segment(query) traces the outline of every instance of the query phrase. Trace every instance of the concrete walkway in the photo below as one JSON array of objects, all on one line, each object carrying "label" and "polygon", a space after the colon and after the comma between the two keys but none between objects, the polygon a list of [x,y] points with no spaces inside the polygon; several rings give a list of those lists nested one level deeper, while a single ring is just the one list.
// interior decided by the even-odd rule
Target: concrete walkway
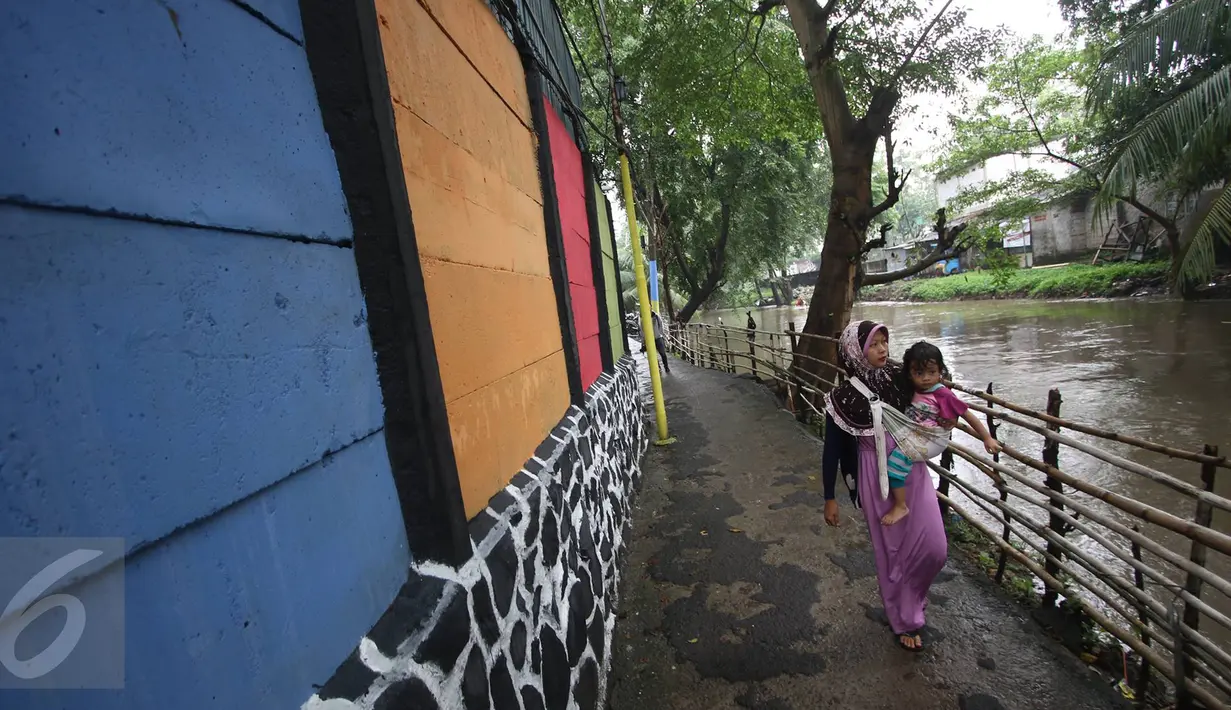
[{"label": "concrete walkway", "polygon": [[665,386],[671,432],[678,444],[649,450],[623,581],[609,698],[612,710],[882,708],[994,710],[1103,710],[1122,705],[1117,693],[1037,628],[1029,615],[962,560],[953,557],[934,587],[929,610],[930,650],[914,655],[898,648],[883,618],[866,526],[839,484],[844,524],[838,529],[824,527],[819,443],[776,405],[769,391],[749,380],[691,367],[674,359]]}]

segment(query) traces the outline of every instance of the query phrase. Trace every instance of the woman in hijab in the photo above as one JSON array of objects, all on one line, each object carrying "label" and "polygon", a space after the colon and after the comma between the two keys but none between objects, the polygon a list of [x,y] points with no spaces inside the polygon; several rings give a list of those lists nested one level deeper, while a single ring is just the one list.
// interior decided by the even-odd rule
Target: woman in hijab
[{"label": "woman in hijab", "polygon": [[[863,509],[873,546],[879,585],[887,618],[900,646],[911,651],[922,651],[928,590],[947,559],[947,540],[935,490],[925,461],[914,464],[905,484],[906,500],[912,513],[894,525],[884,526],[880,521],[893,505],[893,498],[881,498],[879,459],[875,443],[872,405],[853,380],[857,377],[864,387],[887,405],[902,410],[909,401],[897,381],[898,364],[888,362],[888,331],[882,324],[866,321],[850,323],[839,339],[839,356],[850,378],[825,396],[825,443],[823,455],[823,474],[826,524],[838,526],[840,517],[834,494],[837,472],[841,466],[854,503]],[[896,445],[886,432],[886,448],[891,451]]]}]

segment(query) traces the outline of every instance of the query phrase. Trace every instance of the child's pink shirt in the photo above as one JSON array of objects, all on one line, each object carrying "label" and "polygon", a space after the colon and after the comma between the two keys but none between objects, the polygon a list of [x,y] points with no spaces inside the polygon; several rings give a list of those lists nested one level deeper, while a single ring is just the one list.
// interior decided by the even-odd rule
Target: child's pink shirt
[{"label": "child's pink shirt", "polygon": [[906,413],[913,421],[926,426],[939,426],[938,420],[955,420],[964,414],[968,409],[968,405],[960,399],[949,389],[940,384],[936,389],[930,392],[916,392]]}]

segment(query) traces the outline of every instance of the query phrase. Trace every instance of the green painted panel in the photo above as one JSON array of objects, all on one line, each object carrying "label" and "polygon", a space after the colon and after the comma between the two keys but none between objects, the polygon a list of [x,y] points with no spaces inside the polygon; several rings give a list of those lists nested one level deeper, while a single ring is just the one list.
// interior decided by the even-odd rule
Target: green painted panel
[{"label": "green painted panel", "polygon": [[595,199],[598,212],[598,220],[600,236],[600,249],[603,255],[603,274],[608,317],[611,337],[612,361],[617,361],[625,352],[625,342],[623,336],[619,289],[617,283],[616,262],[614,256],[613,237],[609,228],[608,203],[599,186],[594,183]]}]

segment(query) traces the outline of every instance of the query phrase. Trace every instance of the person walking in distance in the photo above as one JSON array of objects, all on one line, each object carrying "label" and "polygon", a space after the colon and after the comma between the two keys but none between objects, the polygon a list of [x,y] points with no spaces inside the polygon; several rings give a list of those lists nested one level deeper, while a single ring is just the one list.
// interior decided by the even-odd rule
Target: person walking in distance
[{"label": "person walking in distance", "polygon": [[747,311],[747,317],[748,315],[746,326],[748,331],[747,338],[750,341],[754,341],[755,339],[757,325],[750,311]]},{"label": "person walking in distance", "polygon": [[[665,372],[670,373],[669,363],[667,358],[665,341],[663,335],[663,326],[661,318],[657,312],[651,311],[651,334],[654,340],[656,347],[657,356]],[[643,342],[642,349],[642,353],[646,352],[646,347]]]}]

